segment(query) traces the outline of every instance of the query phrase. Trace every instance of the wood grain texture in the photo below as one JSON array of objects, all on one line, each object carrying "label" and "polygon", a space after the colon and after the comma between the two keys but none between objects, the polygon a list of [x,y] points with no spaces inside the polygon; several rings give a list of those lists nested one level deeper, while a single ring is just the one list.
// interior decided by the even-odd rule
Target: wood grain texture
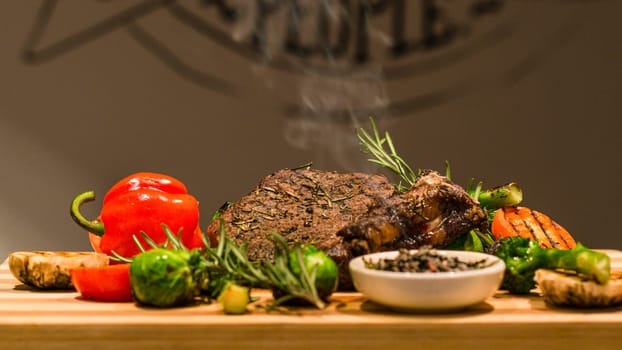
[{"label": "wood grain texture", "polygon": [[[329,349],[446,349],[460,346],[495,349],[544,348],[548,350],[576,348],[618,349],[622,343],[622,307],[594,310],[565,309],[549,307],[537,293],[523,297],[511,296],[500,292],[485,302],[461,312],[437,314],[431,313],[397,313],[365,300],[359,293],[337,293],[326,310],[298,309],[268,313],[260,307],[270,295],[264,291],[255,291],[262,300],[252,305],[248,314],[239,316],[224,315],[217,303],[197,306],[161,310],[139,307],[132,303],[101,303],[82,300],[77,292],[45,292],[33,290],[21,284],[9,273],[6,261],[0,268],[0,349],[75,349],[88,347],[94,349],[244,349],[307,349],[319,346]],[[622,251],[610,251],[613,269],[622,270]]]}]

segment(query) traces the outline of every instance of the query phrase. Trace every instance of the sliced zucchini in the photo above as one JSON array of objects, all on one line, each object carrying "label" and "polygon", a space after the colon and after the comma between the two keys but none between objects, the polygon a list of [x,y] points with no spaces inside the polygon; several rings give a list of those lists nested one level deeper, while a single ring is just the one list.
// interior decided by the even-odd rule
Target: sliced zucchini
[{"label": "sliced zucchini", "polygon": [[70,270],[79,267],[98,267],[108,265],[109,259],[107,255],[93,252],[59,252],[37,251],[22,251],[10,253],[8,261],[11,272],[17,280],[26,285],[40,289],[54,289],[67,290],[74,289],[71,279]]},{"label": "sliced zucchini", "polygon": [[590,280],[586,280],[575,274],[548,270],[541,269],[537,270],[534,278],[546,302],[552,305],[561,306],[567,306],[583,308],[600,307],[608,307],[622,304],[622,273],[618,272],[612,272],[610,280],[605,284],[598,284]]}]

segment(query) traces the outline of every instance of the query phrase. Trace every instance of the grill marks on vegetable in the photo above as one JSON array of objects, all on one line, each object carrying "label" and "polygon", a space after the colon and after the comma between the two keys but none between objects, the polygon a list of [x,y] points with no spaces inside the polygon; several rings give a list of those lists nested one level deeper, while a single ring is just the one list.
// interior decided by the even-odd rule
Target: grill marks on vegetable
[{"label": "grill marks on vegetable", "polygon": [[367,268],[381,270],[385,271],[402,272],[429,273],[463,271],[483,268],[488,266],[487,260],[483,259],[475,261],[463,261],[453,256],[446,256],[428,246],[425,246],[415,251],[410,251],[406,249],[400,249],[397,257],[393,259],[380,259],[376,262],[370,261],[363,259]]},{"label": "grill marks on vegetable", "polygon": [[505,207],[501,209],[507,220],[517,234],[522,237],[535,240],[541,244],[541,246],[549,248],[554,247],[574,247],[575,241],[566,230],[547,216],[537,211],[524,207]]}]

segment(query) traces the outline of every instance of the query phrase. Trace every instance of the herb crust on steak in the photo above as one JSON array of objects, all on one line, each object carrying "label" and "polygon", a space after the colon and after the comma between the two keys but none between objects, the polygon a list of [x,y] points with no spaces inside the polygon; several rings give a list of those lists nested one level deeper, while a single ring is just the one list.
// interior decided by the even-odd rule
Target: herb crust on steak
[{"label": "herb crust on steak", "polygon": [[[372,252],[404,248],[411,249],[426,245],[441,247],[453,241],[456,237],[485,222],[486,212],[459,186],[433,171],[423,172],[411,189],[403,193],[398,192],[393,184],[384,175],[361,173],[339,173],[307,168],[293,170],[282,169],[262,179],[254,190],[224,210],[219,219],[224,219],[226,234],[238,244],[247,244],[247,253],[250,260],[272,259],[274,246],[269,238],[271,233],[279,233],[290,243],[309,243],[326,252],[339,266],[339,290],[353,289],[347,264],[353,257]],[[220,224],[218,220],[209,225],[207,233],[212,243],[217,239]]]}]

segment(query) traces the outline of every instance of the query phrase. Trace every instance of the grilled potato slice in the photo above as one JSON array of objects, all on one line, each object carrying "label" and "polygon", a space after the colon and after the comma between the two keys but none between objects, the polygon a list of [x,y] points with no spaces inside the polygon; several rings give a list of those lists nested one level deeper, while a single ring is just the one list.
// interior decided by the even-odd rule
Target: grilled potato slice
[{"label": "grilled potato slice", "polygon": [[38,251],[22,251],[10,253],[8,261],[10,270],[15,278],[26,285],[40,289],[49,289],[66,290],[75,289],[71,281],[70,270],[79,267],[98,267],[108,265],[109,259],[108,255],[92,252],[60,252]]},{"label": "grilled potato slice", "polygon": [[545,301],[550,304],[558,306],[567,306],[584,308],[597,307],[607,307],[622,304],[622,272],[618,271],[612,272],[610,280],[605,284],[598,284],[593,281],[584,280],[579,275],[542,269],[536,270],[535,279],[541,291]]}]

